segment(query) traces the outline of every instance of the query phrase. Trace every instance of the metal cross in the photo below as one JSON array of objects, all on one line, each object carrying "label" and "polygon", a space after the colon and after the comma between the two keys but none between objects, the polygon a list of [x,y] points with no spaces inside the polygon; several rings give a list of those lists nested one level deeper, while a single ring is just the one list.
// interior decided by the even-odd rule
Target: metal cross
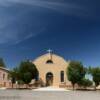
[{"label": "metal cross", "polygon": [[52,53],[52,50],[50,49],[46,51],[49,53]]}]

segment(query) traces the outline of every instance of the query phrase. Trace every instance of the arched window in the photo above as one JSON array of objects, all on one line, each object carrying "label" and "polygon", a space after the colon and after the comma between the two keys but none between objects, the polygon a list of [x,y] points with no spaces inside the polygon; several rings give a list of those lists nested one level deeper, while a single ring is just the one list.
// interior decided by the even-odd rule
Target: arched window
[{"label": "arched window", "polygon": [[64,71],[61,71],[60,74],[61,82],[64,82]]},{"label": "arched window", "polygon": [[53,61],[51,60],[47,60],[46,63],[49,64],[53,64]]}]

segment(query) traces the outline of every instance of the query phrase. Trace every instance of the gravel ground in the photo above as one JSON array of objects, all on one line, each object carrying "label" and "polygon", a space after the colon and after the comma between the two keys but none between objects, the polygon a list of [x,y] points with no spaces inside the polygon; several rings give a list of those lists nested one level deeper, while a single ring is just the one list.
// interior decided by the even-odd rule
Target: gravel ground
[{"label": "gravel ground", "polygon": [[100,91],[41,91],[25,90],[0,90],[0,100],[100,100]]}]

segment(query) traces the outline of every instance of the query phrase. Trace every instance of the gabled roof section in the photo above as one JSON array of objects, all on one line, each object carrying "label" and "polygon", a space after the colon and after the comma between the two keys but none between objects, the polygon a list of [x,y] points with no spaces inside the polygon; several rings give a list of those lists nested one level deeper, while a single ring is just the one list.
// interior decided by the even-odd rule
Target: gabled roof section
[{"label": "gabled roof section", "polygon": [[10,70],[6,68],[0,67],[0,70],[3,70],[7,72],[10,72]]},{"label": "gabled roof section", "polygon": [[[38,57],[34,60],[33,59],[33,63],[38,60],[46,56],[49,56],[50,54],[51,53],[47,53]],[[67,62],[64,58],[56,54],[52,53],[52,56],[55,56],[61,59],[66,62]],[[48,58],[48,60],[49,60],[49,59]],[[69,62],[69,61],[68,60],[68,62]]]}]

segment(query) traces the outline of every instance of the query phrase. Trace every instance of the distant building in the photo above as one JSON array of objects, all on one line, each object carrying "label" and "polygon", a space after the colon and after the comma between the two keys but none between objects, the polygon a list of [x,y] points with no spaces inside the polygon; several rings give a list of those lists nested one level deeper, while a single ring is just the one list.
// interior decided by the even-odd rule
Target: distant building
[{"label": "distant building", "polygon": [[65,60],[61,57],[57,55],[52,53],[53,52],[49,52],[49,53],[43,55],[34,60],[33,62],[36,66],[39,72],[39,78],[41,81],[41,85],[46,86],[55,86],[60,87],[60,86],[62,87],[69,86],[71,85],[67,78],[66,71],[69,64],[69,62]]},{"label": "distant building", "polygon": [[1,67],[0,68],[0,87],[10,87],[11,85],[11,81],[9,79],[9,70],[5,68]]}]

